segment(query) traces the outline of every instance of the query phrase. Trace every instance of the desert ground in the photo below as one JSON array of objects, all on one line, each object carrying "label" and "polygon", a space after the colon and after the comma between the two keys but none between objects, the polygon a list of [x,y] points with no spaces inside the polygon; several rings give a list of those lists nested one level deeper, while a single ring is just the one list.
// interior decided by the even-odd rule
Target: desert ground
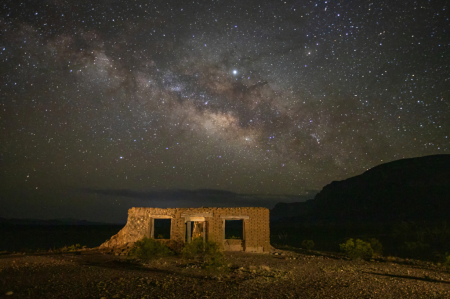
[{"label": "desert ground", "polygon": [[226,272],[221,269],[212,271],[201,269],[199,263],[185,260],[176,256],[153,260],[147,263],[125,257],[102,253],[98,250],[89,249],[70,253],[20,254],[6,254],[0,256],[0,298],[164,298],[412,298],[450,298],[450,271],[438,265],[429,263],[395,258],[387,258],[369,261],[351,260],[336,254],[294,249],[277,250],[269,254],[256,254],[237,252],[224,254],[229,268]]}]

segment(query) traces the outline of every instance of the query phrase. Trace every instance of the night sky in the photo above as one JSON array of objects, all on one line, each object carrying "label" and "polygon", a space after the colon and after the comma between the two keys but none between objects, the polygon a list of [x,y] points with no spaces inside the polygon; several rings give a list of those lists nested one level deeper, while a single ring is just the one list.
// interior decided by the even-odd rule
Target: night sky
[{"label": "night sky", "polygon": [[435,154],[450,154],[450,26],[448,1],[177,1],[1,1],[0,17],[0,218],[73,218],[113,222],[126,220],[126,209],[135,206],[180,207],[194,206],[271,206],[278,201],[296,201],[310,198],[329,182],[357,175],[377,165],[399,159]]}]

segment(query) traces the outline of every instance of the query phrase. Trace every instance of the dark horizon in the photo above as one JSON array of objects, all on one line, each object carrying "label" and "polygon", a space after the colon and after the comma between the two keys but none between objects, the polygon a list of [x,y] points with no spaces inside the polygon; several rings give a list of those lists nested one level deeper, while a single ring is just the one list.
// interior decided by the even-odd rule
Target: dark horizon
[{"label": "dark horizon", "polygon": [[317,192],[316,190],[307,190],[309,194],[300,196],[283,194],[276,195],[248,194],[240,194],[222,190],[205,189],[201,190],[171,190],[149,191],[141,191],[125,189],[78,189],[67,192],[76,197],[85,195],[105,202],[114,201],[118,203],[114,213],[115,218],[110,218],[106,217],[100,218],[95,214],[103,208],[101,204],[92,211],[84,211],[73,218],[74,213],[69,213],[65,216],[59,218],[55,218],[53,213],[49,213],[42,217],[30,215],[26,216],[17,215],[14,217],[8,217],[0,212],[0,218],[13,219],[50,220],[84,220],[92,222],[117,223],[123,224],[126,223],[128,209],[135,207],[181,208],[192,207],[264,207],[271,208],[280,202],[303,202],[312,199]]},{"label": "dark horizon", "polygon": [[[381,164],[399,159],[450,153],[450,105],[448,81],[450,72],[448,5],[439,1],[415,4],[387,1],[236,1],[151,3],[143,1],[15,1],[4,1],[0,16],[0,58],[2,64],[0,96],[0,216],[11,218],[73,218],[107,222],[125,221],[127,208],[146,204],[167,207],[183,204],[273,205],[279,193],[293,201],[316,193],[329,183],[352,177]],[[214,193],[212,201],[202,194],[198,199],[193,190],[225,190],[225,194]]]}]

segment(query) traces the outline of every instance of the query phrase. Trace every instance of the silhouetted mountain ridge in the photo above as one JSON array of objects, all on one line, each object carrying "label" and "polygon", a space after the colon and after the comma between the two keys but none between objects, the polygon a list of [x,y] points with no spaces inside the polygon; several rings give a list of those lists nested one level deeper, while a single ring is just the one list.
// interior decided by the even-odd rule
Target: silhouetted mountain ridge
[{"label": "silhouetted mountain ridge", "polygon": [[273,209],[271,209],[270,214],[271,220],[277,220],[295,217],[307,217],[312,213],[315,203],[311,198],[310,200],[303,202],[288,203],[282,202],[275,205]]},{"label": "silhouetted mountain ridge", "polygon": [[339,223],[362,222],[432,221],[447,220],[450,213],[450,155],[435,155],[429,156],[399,160],[379,165],[357,176],[341,181],[334,181],[325,187],[316,195],[314,199],[303,203],[276,205],[271,214],[272,218],[290,218],[295,217],[297,221],[314,222],[332,222]]}]

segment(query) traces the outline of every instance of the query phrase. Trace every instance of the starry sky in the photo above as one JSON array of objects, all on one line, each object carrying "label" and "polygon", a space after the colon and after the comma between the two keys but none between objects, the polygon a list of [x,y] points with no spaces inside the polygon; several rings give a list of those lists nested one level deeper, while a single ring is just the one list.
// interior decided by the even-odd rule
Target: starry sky
[{"label": "starry sky", "polygon": [[126,220],[126,209],[135,206],[181,207],[190,206],[271,206],[279,201],[297,201],[311,198],[328,183],[357,175],[377,165],[399,159],[435,154],[450,154],[450,33],[448,1],[230,1],[55,1],[2,1],[0,14],[0,218],[74,218],[114,222]]}]

